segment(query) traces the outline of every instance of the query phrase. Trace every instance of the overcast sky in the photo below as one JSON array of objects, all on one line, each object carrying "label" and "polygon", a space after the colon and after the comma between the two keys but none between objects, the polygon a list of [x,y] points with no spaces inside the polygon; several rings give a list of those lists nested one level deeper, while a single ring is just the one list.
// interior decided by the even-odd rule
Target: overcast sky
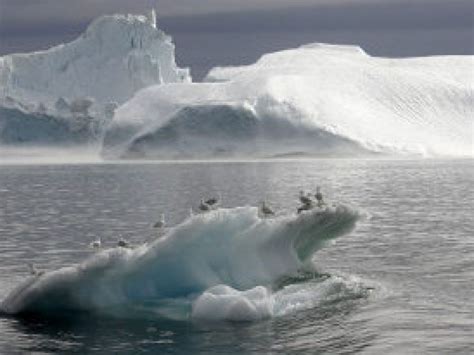
[{"label": "overcast sky", "polygon": [[47,48],[52,45],[73,39],[83,31],[92,19],[102,14],[123,13],[143,13],[152,6],[157,8],[159,25],[175,39],[179,64],[190,66],[194,77],[200,79],[210,67],[217,65],[244,64],[253,62],[263,53],[296,46],[306,43],[319,41],[332,43],[357,44],[373,55],[402,57],[444,54],[474,54],[474,0],[157,0],[0,0],[0,54],[28,51]]}]

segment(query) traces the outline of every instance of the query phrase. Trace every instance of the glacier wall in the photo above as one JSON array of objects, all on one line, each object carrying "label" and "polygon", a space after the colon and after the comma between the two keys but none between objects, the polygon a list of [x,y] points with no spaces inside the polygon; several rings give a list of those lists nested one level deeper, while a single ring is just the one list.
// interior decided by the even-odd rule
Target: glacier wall
[{"label": "glacier wall", "polygon": [[172,84],[165,87],[154,86],[143,90],[119,108],[106,133],[104,151],[105,156],[150,158],[159,157],[184,157],[224,155],[276,155],[288,153],[305,153],[313,155],[342,154],[376,154],[426,156],[473,156],[474,85],[473,74],[474,61],[472,56],[448,56],[400,59],[370,57],[358,47],[316,44],[265,55],[253,65],[239,67],[215,68],[209,73],[204,83]]}]

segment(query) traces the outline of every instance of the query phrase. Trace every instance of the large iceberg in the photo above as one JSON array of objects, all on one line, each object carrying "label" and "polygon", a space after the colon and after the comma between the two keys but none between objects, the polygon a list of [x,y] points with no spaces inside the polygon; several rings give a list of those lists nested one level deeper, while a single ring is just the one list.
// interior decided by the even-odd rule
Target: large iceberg
[{"label": "large iceberg", "polygon": [[[263,285],[277,287],[285,277],[291,277],[309,263],[313,254],[336,238],[351,233],[360,217],[358,210],[339,204],[332,207],[317,209],[298,215],[282,215],[271,219],[261,218],[256,207],[240,207],[229,209],[220,209],[204,214],[194,215],[169,230],[161,237],[152,242],[133,249],[118,247],[102,251],[80,264],[34,275],[16,288],[0,303],[0,314],[33,314],[74,316],[74,310],[115,316],[150,317],[166,316],[176,318],[183,303],[194,300],[205,291],[196,304],[193,315],[197,318],[221,318],[235,320],[254,320],[268,316],[271,311],[267,306],[266,293]],[[231,289],[252,290],[241,294]],[[255,307],[246,300],[260,305]]]},{"label": "large iceberg", "polygon": [[114,158],[191,158],[291,156],[295,155],[344,156],[383,154],[427,156],[473,156],[474,56],[449,56],[397,59],[371,57],[357,46],[330,45],[317,43],[265,55],[253,65],[212,69],[203,83],[192,83],[189,71],[176,66],[172,39],[157,28],[155,12],[146,16],[132,15],[117,15],[100,17],[75,41],[40,52],[0,56],[0,144],[76,144],[91,143],[102,147],[103,156]]},{"label": "large iceberg", "polygon": [[321,44],[313,44],[265,55],[253,65],[239,67],[213,68],[202,83],[171,84],[145,88],[119,108],[106,133],[103,152],[107,157],[152,158],[236,156],[279,156],[293,154],[325,155],[384,154],[402,154],[420,156],[473,156],[473,131],[474,83],[472,70],[474,63],[472,56],[450,56],[398,59],[371,57],[358,47]]},{"label": "large iceberg", "polygon": [[[0,142],[14,142],[16,136],[12,136],[9,132],[17,132],[22,138],[31,137],[36,142],[48,137],[54,142],[59,142],[53,137],[60,136],[63,129],[74,135],[75,126],[87,126],[88,130],[100,129],[99,124],[90,121],[110,119],[113,115],[115,108],[129,99],[139,90],[148,86],[169,83],[191,82],[191,78],[188,69],[181,69],[176,66],[174,52],[175,48],[170,37],[157,28],[155,14],[153,10],[148,16],[132,15],[117,15],[101,17],[92,22],[85,33],[71,43],[60,45],[44,51],[25,54],[14,54],[0,57]],[[49,135],[40,130],[36,137],[32,132],[25,132],[31,125],[25,124],[24,116],[28,116],[28,121],[43,121],[35,124],[31,127],[43,127],[58,134]],[[59,132],[55,131],[55,127],[60,127]]]}]

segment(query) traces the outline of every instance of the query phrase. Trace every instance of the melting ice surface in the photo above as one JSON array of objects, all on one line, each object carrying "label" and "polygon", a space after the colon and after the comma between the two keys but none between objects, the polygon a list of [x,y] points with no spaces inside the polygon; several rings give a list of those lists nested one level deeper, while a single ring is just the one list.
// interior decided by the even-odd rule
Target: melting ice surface
[{"label": "melting ice surface", "polygon": [[195,319],[255,320],[281,314],[296,308],[285,296],[285,290],[271,291],[283,277],[294,275],[309,261],[314,252],[323,247],[327,242],[352,230],[359,216],[357,211],[343,205],[339,205],[294,216],[281,216],[269,219],[260,218],[256,207],[241,207],[230,209],[219,209],[205,214],[193,216],[171,229],[162,237],[151,243],[134,248],[113,248],[99,252],[81,264],[33,276],[13,290],[1,304],[1,310],[8,314],[20,314],[37,313],[46,315],[59,314],[81,311],[118,316],[187,318],[191,315]]},{"label": "melting ice surface", "polygon": [[472,70],[473,56],[447,56],[400,59],[379,58],[370,56],[358,47],[318,44],[305,46],[264,55],[254,64],[248,66],[215,68],[211,70],[204,83],[171,84],[143,89],[119,109],[107,132],[104,145],[107,154],[130,157],[205,156],[221,155],[268,156],[300,152],[319,155],[349,155],[375,153],[433,156],[472,156],[474,97]]}]

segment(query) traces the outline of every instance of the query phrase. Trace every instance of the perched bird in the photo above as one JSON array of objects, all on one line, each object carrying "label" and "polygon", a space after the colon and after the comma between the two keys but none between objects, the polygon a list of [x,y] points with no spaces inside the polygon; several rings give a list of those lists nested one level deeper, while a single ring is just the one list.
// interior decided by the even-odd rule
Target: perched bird
[{"label": "perched bird", "polygon": [[34,265],[33,263],[28,263],[28,267],[31,275],[33,275],[38,276],[43,274],[45,272],[41,271],[38,271]]},{"label": "perched bird", "polygon": [[93,241],[88,245],[92,248],[97,249],[101,248],[102,242],[101,243],[101,238],[97,238],[99,239]]},{"label": "perched bird", "polygon": [[165,227],[166,223],[164,214],[161,214],[161,216],[160,220],[156,222],[153,226],[153,228],[160,228],[160,229]]},{"label": "perched bird", "polygon": [[321,207],[326,204],[325,203],[323,199],[323,196],[321,192],[321,188],[318,186],[317,185],[315,197],[316,198],[318,207]]},{"label": "perched bird", "polygon": [[298,207],[297,209],[297,213],[299,214],[303,211],[307,211],[312,209],[313,208],[313,204],[312,201],[309,201],[309,203],[305,203]]},{"label": "perched bird", "polygon": [[221,194],[219,193],[218,192],[218,197],[213,197],[206,200],[204,202],[208,205],[213,207],[218,205],[220,202],[221,198]]},{"label": "perched bird", "polygon": [[274,212],[271,208],[267,206],[265,201],[263,201],[260,209],[261,215],[265,217],[271,216],[275,214]]},{"label": "perched bird", "polygon": [[306,195],[301,189],[300,193],[299,198],[300,201],[303,205],[312,203],[312,201],[310,197],[310,195]]},{"label": "perched bird", "polygon": [[209,211],[211,210],[211,206],[206,203],[203,199],[201,199],[199,207],[199,210],[204,212]]},{"label": "perched bird", "polygon": [[121,237],[117,243],[118,246],[121,247],[125,248],[129,247],[129,242],[122,238]]}]

